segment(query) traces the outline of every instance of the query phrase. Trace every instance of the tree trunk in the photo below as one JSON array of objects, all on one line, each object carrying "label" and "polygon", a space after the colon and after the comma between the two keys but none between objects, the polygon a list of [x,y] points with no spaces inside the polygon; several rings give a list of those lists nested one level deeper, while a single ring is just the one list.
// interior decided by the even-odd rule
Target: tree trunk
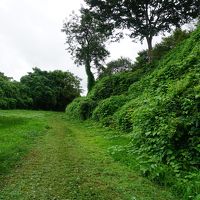
[{"label": "tree trunk", "polygon": [[146,37],[147,42],[148,46],[148,62],[151,63],[153,58],[152,51],[153,47],[152,49],[152,36],[148,36],[150,37]]},{"label": "tree trunk", "polygon": [[86,61],[85,68],[88,80],[87,86],[88,92],[91,90],[95,83],[95,79],[92,72],[91,73],[91,69],[90,62],[88,61]]}]

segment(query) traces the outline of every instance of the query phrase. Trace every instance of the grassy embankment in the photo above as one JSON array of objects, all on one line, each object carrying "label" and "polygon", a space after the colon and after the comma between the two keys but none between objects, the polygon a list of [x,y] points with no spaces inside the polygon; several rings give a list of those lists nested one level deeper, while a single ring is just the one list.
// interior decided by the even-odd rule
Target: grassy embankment
[{"label": "grassy embankment", "polygon": [[[81,97],[73,101],[66,109],[66,114],[77,119],[85,120],[90,119],[115,130],[119,130],[130,135],[132,139],[130,144],[125,146],[118,146],[112,148],[112,154],[118,154],[122,152],[136,160],[138,170],[146,177],[161,185],[167,185],[181,195],[183,200],[200,199],[200,134],[200,36],[200,28],[198,28],[188,37],[160,59],[150,64],[144,64],[135,68],[132,72],[120,73],[100,79],[86,97]],[[127,164],[131,165],[128,160]]]}]

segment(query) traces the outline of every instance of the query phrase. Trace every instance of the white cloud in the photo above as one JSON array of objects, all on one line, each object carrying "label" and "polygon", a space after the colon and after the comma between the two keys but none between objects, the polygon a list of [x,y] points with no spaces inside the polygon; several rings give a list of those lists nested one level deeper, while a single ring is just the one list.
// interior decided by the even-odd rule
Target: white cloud
[{"label": "white cloud", "polygon": [[[61,31],[64,19],[74,10],[78,10],[83,2],[83,0],[74,0],[72,1],[60,0],[0,0],[0,25],[1,29],[0,34],[0,71],[5,73],[8,76],[10,76],[17,80],[28,72],[34,67],[38,67],[44,70],[54,70],[56,69],[67,70],[73,73],[83,79],[82,86],[86,90],[86,77],[84,67],[76,67],[73,63],[72,59],[65,49],[65,35]],[[108,60],[120,58],[120,56],[129,57],[133,60],[139,50],[146,48],[138,44],[134,44],[129,38],[119,43],[111,44],[108,47],[111,52],[111,56]]]}]

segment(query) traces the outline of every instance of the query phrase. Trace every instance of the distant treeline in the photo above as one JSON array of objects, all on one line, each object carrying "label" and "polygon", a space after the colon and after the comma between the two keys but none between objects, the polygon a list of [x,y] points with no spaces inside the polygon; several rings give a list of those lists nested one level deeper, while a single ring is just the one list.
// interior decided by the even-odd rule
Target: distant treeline
[{"label": "distant treeline", "polygon": [[65,72],[58,70],[47,72],[48,71],[43,71],[38,68],[34,68],[32,73],[31,71],[26,75],[21,78],[20,82],[16,81],[0,72],[0,109],[28,109],[64,111],[66,105],[70,103],[73,99],[79,96],[81,91],[80,86],[80,79],[69,72]]}]

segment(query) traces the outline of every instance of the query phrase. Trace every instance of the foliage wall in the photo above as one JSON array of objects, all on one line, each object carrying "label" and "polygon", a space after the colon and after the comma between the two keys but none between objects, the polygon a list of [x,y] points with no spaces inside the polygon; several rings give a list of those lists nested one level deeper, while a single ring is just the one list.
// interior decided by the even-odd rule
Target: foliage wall
[{"label": "foliage wall", "polygon": [[[175,49],[169,49],[161,59],[154,62],[153,66],[142,63],[142,69],[139,68],[138,63],[134,71],[115,75],[101,79],[85,99],[73,102],[65,111],[71,115],[73,106],[76,107],[76,117],[87,110],[82,110],[81,103],[87,104],[90,107],[88,117],[99,122],[105,126],[108,126],[122,131],[131,134],[132,140],[129,147],[126,149],[129,154],[137,158],[138,166],[142,174],[151,178],[161,184],[167,184],[172,185],[176,181],[175,187],[185,199],[198,199],[200,191],[200,175],[199,171],[200,167],[200,72],[200,29],[198,28],[183,41],[176,45]],[[90,101],[93,101],[91,108]],[[165,42],[170,42],[166,39]],[[160,48],[160,45],[155,48]]]}]

